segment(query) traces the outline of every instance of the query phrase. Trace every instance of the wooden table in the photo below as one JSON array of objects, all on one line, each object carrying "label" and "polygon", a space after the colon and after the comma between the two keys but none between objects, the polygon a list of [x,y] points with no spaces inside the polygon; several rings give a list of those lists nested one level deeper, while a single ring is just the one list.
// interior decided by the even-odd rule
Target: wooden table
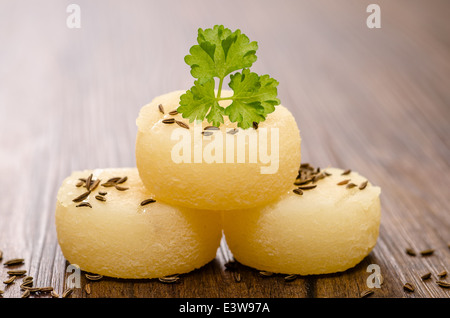
[{"label": "wooden table", "polygon": [[[225,265],[232,257],[223,239],[215,260],[200,269],[185,275],[175,284],[163,284],[156,280],[122,280],[106,278],[92,283],[90,296],[83,288],[75,289],[71,298],[89,297],[122,298],[172,297],[357,298],[367,289],[368,265],[379,264],[384,281],[380,288],[374,288],[371,298],[448,298],[450,291],[435,284],[439,272],[449,270],[450,248],[450,190],[450,4],[447,0],[419,1],[376,1],[381,7],[381,29],[369,29],[366,24],[368,1],[205,1],[172,1],[78,0],[81,10],[81,29],[66,27],[68,1],[9,1],[0,2],[0,194],[0,248],[3,252],[3,261],[16,257],[25,258],[24,264],[16,267],[27,270],[37,286],[53,286],[60,296],[66,288],[67,264],[58,245],[54,223],[55,197],[62,180],[74,170],[108,167],[135,167],[134,146],[136,130],[135,120],[140,108],[156,96],[173,90],[189,88],[194,82],[183,59],[195,41],[197,29],[222,24],[232,29],[239,28],[259,45],[258,60],[252,69],[279,79],[279,99],[294,113],[301,131],[303,161],[319,166],[350,168],[363,174],[382,189],[382,217],[379,240],[372,253],[354,268],[340,274],[301,277],[287,284],[282,276],[261,277],[257,271],[241,265],[238,269],[242,280],[238,283]],[[21,297],[19,282],[2,288],[4,299]],[[404,291],[406,281],[416,286],[414,292]],[[1,266],[0,280],[7,280],[6,267]],[[421,256],[418,252],[434,248],[433,255]],[[428,271],[433,275],[428,281],[419,278]],[[417,256],[407,255],[405,248],[416,250]],[[83,287],[88,281],[82,276]]]}]

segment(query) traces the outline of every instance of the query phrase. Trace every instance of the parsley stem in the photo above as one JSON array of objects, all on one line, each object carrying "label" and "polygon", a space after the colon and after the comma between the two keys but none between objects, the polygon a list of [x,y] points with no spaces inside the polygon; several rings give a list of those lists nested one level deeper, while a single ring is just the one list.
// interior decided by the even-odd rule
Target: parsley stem
[{"label": "parsley stem", "polygon": [[218,101],[220,99],[222,87],[224,78],[220,78],[218,89],[217,98]]}]

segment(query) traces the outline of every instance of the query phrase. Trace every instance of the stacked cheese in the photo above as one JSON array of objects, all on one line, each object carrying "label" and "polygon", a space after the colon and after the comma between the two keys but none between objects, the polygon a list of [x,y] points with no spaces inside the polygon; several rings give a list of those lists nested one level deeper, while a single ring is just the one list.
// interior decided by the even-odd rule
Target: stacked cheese
[{"label": "stacked cheese", "polygon": [[[206,211],[180,207],[154,199],[154,194],[143,186],[136,168],[119,168],[117,169],[100,169],[75,172],[65,180],[58,193],[56,213],[56,227],[60,246],[65,257],[70,263],[78,265],[82,270],[111,277],[126,278],[156,278],[188,272],[200,267],[214,259],[221,237],[222,229],[219,215]],[[86,184],[91,184],[91,189],[87,189]],[[126,182],[119,182],[123,178],[127,178]]]},{"label": "stacked cheese", "polygon": [[[294,118],[286,108],[280,105],[256,130],[252,128],[245,130],[239,129],[226,118],[217,131],[205,121],[201,123],[190,123],[179,114],[174,114],[183,91],[177,91],[159,97],[141,109],[137,122],[138,130],[136,145],[136,162],[142,181],[161,200],[182,206],[220,211],[234,209],[250,208],[268,203],[276,199],[281,194],[289,190],[300,164],[300,135]],[[269,162],[265,163],[264,157],[274,146],[278,154]],[[267,147],[267,151],[262,151],[258,146]],[[184,128],[176,123],[189,126]],[[231,92],[225,91],[225,95]]]},{"label": "stacked cheese", "polygon": [[152,278],[184,273],[200,267],[214,259],[223,230],[229,247],[237,261],[254,268],[279,273],[308,275],[343,271],[357,264],[369,253],[376,243],[380,219],[379,189],[356,173],[331,168],[320,171],[304,164],[300,170],[300,134],[295,119],[289,111],[280,104],[262,123],[244,131],[227,120],[218,128],[209,126],[206,122],[190,123],[176,112],[182,90],[157,97],[142,109],[137,120],[136,160],[138,169],[110,169],[76,172],[65,180],[58,194],[56,221],[59,243],[66,258],[86,271],[120,278]]},{"label": "stacked cheese", "polygon": [[[379,188],[372,185],[362,176],[354,172],[348,172],[334,168],[330,168],[314,173],[312,177],[298,180],[302,185],[295,186],[278,200],[264,207],[245,210],[237,210],[224,213],[224,230],[228,245],[237,260],[244,264],[261,270],[278,273],[307,275],[312,274],[323,274],[344,271],[358,264],[375,246],[378,235],[380,216]],[[304,182],[315,177],[316,181]]]}]

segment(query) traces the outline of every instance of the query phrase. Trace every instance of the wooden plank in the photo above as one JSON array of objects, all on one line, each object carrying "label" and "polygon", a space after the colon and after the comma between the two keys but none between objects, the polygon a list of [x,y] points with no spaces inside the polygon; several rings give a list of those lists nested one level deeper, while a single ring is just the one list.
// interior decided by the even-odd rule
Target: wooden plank
[{"label": "wooden plank", "polygon": [[[377,1],[382,10],[382,29],[370,30],[365,25],[367,1],[257,1],[230,1],[226,4],[202,1],[132,1],[79,1],[82,11],[82,29],[68,29],[65,24],[67,16],[65,3],[52,0],[43,5],[32,2],[5,1],[0,4],[0,76],[0,187],[0,246],[4,260],[17,257],[25,257],[25,264],[16,266],[34,277],[35,286],[53,286],[61,296],[71,275],[58,245],[53,218],[57,190],[63,179],[73,170],[107,167],[134,166],[135,120],[140,108],[155,96],[192,85],[192,79],[183,59],[194,42],[197,28],[222,23],[231,28],[241,28],[250,38],[259,41],[258,60],[253,68],[257,72],[270,74],[280,81],[279,92],[282,103],[292,111],[301,129],[303,161],[324,167],[329,165],[357,170],[382,188],[382,221],[378,243],[370,255],[354,268],[342,273],[298,278],[291,282],[285,282],[283,276],[263,277],[256,270],[240,265],[236,271],[225,270],[225,264],[233,259],[224,239],[215,260],[203,268],[182,276],[177,284],[164,284],[156,280],[122,280],[107,278],[90,283],[91,293],[87,294],[84,287],[89,281],[81,275],[81,288],[76,288],[71,297],[196,297],[284,297],[288,298],[323,297],[354,298],[366,290],[369,264],[379,265],[384,282],[370,297],[399,297],[436,298],[449,297],[449,290],[436,285],[437,274],[443,270],[450,271],[450,220],[449,207],[450,119],[450,46],[449,2],[434,1],[432,7],[424,1]],[[4,298],[21,297],[20,280],[9,286],[2,286]],[[430,248],[436,249],[432,256],[411,256],[404,253],[407,247],[418,252]],[[417,289],[412,293],[402,289],[405,282],[411,282]],[[0,269],[1,282],[8,277],[5,267]],[[428,271],[433,277],[423,282],[420,277]]]}]

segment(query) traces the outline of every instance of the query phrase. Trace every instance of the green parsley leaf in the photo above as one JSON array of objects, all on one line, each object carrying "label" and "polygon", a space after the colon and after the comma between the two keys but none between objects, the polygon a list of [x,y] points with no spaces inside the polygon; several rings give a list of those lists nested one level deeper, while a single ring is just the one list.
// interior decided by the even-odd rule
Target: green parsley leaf
[{"label": "green parsley leaf", "polygon": [[203,84],[198,81],[195,82],[193,87],[180,97],[180,105],[177,110],[178,112],[182,114],[184,118],[188,118],[190,122],[192,122],[197,119],[202,120],[206,117],[210,123],[218,127],[223,121],[223,116],[224,108],[219,105],[217,100],[216,100],[214,88],[215,84],[214,80],[210,80]]},{"label": "green parsley leaf", "polygon": [[[257,59],[256,52],[258,46],[257,42],[251,42],[248,37],[237,30],[233,32],[222,25],[217,25],[210,29],[198,29],[197,45],[192,46],[184,61],[191,67],[191,74],[196,80],[193,87],[180,97],[180,105],[177,110],[184,118],[188,118],[190,122],[207,119],[208,122],[217,127],[224,122],[223,116],[227,115],[232,122],[237,122],[238,127],[246,129],[253,126],[254,122],[258,123],[265,120],[267,115],[275,110],[275,106],[280,104],[277,94],[278,82],[268,75],[259,75],[248,70]],[[229,86],[233,91],[233,96],[225,98],[220,96],[224,79],[230,74]],[[218,104],[222,100],[231,100],[232,102],[226,109]],[[217,95],[215,91],[215,77],[219,80]],[[231,74],[242,69],[242,73]]]},{"label": "green parsley leaf", "polygon": [[275,106],[279,105],[280,101],[277,97],[278,92],[277,89],[279,82],[266,74],[259,77],[260,87],[257,93],[252,96],[259,101],[260,101],[265,110],[265,114],[269,114],[275,111]]},{"label": "green parsley leaf", "polygon": [[227,115],[232,122],[237,122],[239,127],[246,129],[252,126],[254,122],[258,123],[265,120],[267,114],[275,111],[275,106],[280,103],[277,97],[277,88],[278,82],[267,75],[260,76],[252,72],[248,69],[244,69],[242,73],[238,73],[231,75],[231,79],[229,86],[233,91],[232,102],[225,110],[225,115]]},{"label": "green parsley leaf", "polygon": [[190,54],[185,57],[185,62],[191,66],[191,75],[202,83],[213,77],[223,78],[232,72],[241,69],[250,67],[255,62],[257,58],[255,53],[258,47],[257,42],[250,42],[247,36],[243,34],[238,29],[234,32],[222,26],[216,26],[212,29],[198,30],[198,36],[197,40],[199,44],[191,47]]}]

